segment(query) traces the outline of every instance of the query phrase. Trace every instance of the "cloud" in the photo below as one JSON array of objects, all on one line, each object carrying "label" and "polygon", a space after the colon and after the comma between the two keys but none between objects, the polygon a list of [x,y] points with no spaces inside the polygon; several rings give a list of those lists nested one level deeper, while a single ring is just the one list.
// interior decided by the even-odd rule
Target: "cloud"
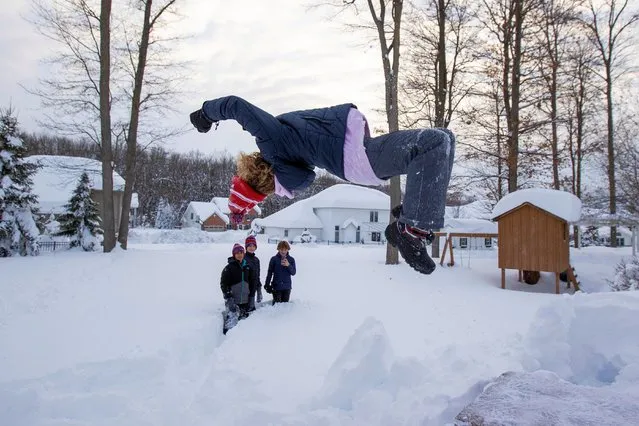
[{"label": "cloud", "polygon": [[[193,61],[182,85],[186,95],[174,102],[177,113],[166,116],[167,124],[178,127],[188,125],[188,114],[202,105],[202,101],[229,94],[241,96],[275,115],[288,111],[353,102],[368,116],[372,127],[385,127],[384,118],[373,111],[384,106],[383,76],[378,45],[368,43],[372,35],[348,31],[339,20],[328,20],[329,9],[307,9],[307,5],[288,0],[245,0],[241,1],[213,0],[191,0],[180,5],[183,20],[167,29],[173,34],[189,34],[194,35],[180,44],[175,54],[177,58]],[[0,68],[0,102],[10,95],[16,105],[32,107],[38,103],[18,86],[19,81],[34,82],[47,71],[37,64],[50,50],[46,40],[36,34],[31,25],[20,17],[27,7],[28,0],[18,0],[6,9],[0,18],[0,49],[10,60],[10,66]],[[225,150],[232,154],[255,149],[254,139],[234,123],[225,122],[212,134],[201,135],[194,131],[178,137],[166,146],[172,149],[186,151],[196,149],[209,153]],[[34,109],[21,124],[36,132],[34,119],[40,113]]]}]

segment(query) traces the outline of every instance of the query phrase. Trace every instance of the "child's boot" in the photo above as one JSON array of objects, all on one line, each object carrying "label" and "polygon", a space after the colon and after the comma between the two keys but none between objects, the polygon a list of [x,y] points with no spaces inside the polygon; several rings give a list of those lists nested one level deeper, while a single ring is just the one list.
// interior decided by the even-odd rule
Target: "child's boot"
[{"label": "child's boot", "polygon": [[436,269],[436,264],[428,254],[424,242],[431,243],[434,237],[433,231],[427,231],[407,225],[398,221],[389,224],[385,231],[385,235],[388,242],[395,247],[397,247],[400,253],[407,263],[414,269],[423,274],[430,274]]}]

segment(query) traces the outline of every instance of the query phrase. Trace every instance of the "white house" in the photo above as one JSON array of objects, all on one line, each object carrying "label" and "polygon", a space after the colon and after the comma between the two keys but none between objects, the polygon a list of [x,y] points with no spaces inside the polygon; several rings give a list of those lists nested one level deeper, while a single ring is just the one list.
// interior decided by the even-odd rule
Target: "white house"
[{"label": "white house", "polygon": [[[467,219],[445,218],[445,223],[442,232],[453,233],[498,234],[498,229],[497,223],[483,219]],[[497,238],[481,237],[452,237],[453,248],[458,249],[467,249],[480,250],[493,249]]]},{"label": "white house", "polygon": [[[228,198],[220,197],[215,197],[209,202],[190,202],[182,216],[181,221],[182,227],[196,227],[208,231],[223,231],[230,228],[230,211],[228,207]],[[261,209],[256,205],[245,217],[243,223],[239,225],[239,228],[248,229],[253,219],[261,214]]]},{"label": "white house", "polygon": [[374,189],[347,184],[337,184],[313,196],[295,203],[265,218],[255,219],[254,223],[263,229],[265,234],[272,238],[292,240],[302,234],[304,229],[308,229],[320,241],[327,241],[341,243],[356,243],[385,242],[384,231],[388,223],[390,212],[390,196]]},{"label": "white house", "polygon": [[[617,232],[617,247],[631,247],[633,239],[632,238],[632,230],[627,227],[623,226],[617,226],[616,230]],[[611,244],[610,237],[610,228],[611,227],[607,226],[597,228],[597,232],[599,239],[599,243],[608,246]]]},{"label": "white house", "polygon": [[[100,161],[87,158],[49,155],[36,155],[25,157],[26,161],[38,164],[41,166],[33,176],[33,193],[38,196],[39,209],[37,213],[46,216],[63,214],[65,210],[64,205],[68,203],[79,182],[82,173],[86,172],[89,178],[91,187],[91,197],[97,203],[102,217],[102,165]],[[113,176],[114,205],[116,230],[119,224],[125,181],[119,174],[114,171]]]}]

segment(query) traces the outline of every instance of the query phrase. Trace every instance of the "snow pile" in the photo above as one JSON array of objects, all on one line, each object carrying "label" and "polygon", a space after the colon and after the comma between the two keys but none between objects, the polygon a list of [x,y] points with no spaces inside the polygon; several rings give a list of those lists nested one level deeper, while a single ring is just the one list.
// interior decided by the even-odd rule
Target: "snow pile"
[{"label": "snow pile", "polygon": [[477,400],[468,406],[456,417],[458,426],[467,425],[570,425],[578,426],[587,425],[625,425],[634,424],[639,416],[639,403],[634,395],[629,395],[608,388],[604,389],[575,385],[559,378],[554,372],[538,371],[531,373],[506,373],[487,386]]},{"label": "snow pile", "polygon": [[578,294],[572,297],[565,297],[539,309],[537,316],[525,340],[524,345],[526,354],[522,364],[530,371],[541,369],[555,372],[562,378],[576,384],[595,386],[613,385],[617,387],[634,386],[639,388],[639,342],[636,337],[639,326],[639,294],[623,292],[616,293],[589,295]]},{"label": "snow pile", "polygon": [[354,333],[345,346],[340,354],[327,373],[317,404],[330,406],[346,410],[352,409],[353,401],[361,397],[372,389],[383,384],[387,381],[393,356],[387,334],[382,323],[370,316]]},{"label": "snow pile", "polygon": [[223,232],[210,232],[204,231],[194,228],[172,229],[140,228],[132,228],[129,232],[128,242],[132,244],[191,244],[237,242],[243,243],[249,232],[245,230],[231,230]]},{"label": "snow pile", "polygon": [[[479,394],[487,382],[479,381],[464,393],[453,392],[453,396],[445,393],[446,386],[436,382],[430,361],[395,356],[385,326],[377,319],[368,317],[355,331],[327,372],[322,387],[310,405],[308,414],[287,419],[289,424],[324,424],[328,418],[335,424],[351,424],[352,419],[358,419],[354,424],[380,425],[397,424],[418,424],[426,426],[440,426],[447,423]],[[440,361],[455,354],[448,352],[438,357]],[[462,368],[463,363],[458,359],[453,362]]]}]

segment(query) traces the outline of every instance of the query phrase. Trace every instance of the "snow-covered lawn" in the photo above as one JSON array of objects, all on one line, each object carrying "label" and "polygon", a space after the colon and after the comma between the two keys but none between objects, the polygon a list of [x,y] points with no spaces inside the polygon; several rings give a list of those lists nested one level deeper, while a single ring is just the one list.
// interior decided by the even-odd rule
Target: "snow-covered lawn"
[{"label": "snow-covered lawn", "polygon": [[[385,266],[385,246],[294,245],[291,252],[297,264],[291,303],[261,309],[225,336],[221,335],[219,275],[235,241],[243,241],[244,233],[209,234],[210,243],[180,244],[174,231],[134,231],[130,250],[111,253],[59,252],[34,258],[0,259],[0,425],[377,425],[406,424],[446,425],[481,392],[484,383],[507,371],[549,370],[578,385],[606,386],[639,395],[639,294],[606,292],[616,264],[630,249],[590,248],[572,251],[572,261],[586,294],[554,295],[554,278],[547,272],[535,287],[516,282],[516,271],[507,272],[508,290],[501,290],[495,252],[455,254],[459,266],[438,268],[431,276],[422,276],[405,265]],[[258,256],[265,265],[276,249],[259,235]]]}]

